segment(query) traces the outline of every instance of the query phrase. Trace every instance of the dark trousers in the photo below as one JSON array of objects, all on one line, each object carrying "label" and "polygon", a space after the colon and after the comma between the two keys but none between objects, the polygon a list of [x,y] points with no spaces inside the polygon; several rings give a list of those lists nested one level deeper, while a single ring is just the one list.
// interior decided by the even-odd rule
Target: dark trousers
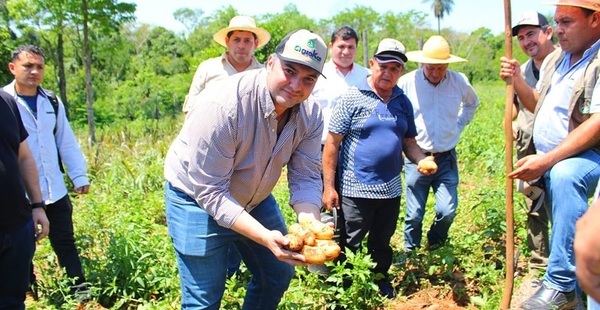
[{"label": "dark trousers", "polygon": [[29,280],[29,268],[34,252],[35,246],[33,221],[29,221],[26,225],[10,233],[0,233],[0,309],[6,310],[19,309],[25,309],[24,302]]},{"label": "dark trousers", "polygon": [[392,262],[393,252],[389,242],[395,231],[399,215],[400,201],[400,197],[389,199],[373,199],[355,198],[343,196],[341,202],[341,208],[343,213],[344,223],[344,228],[341,238],[341,247],[347,247],[354,252],[359,249],[363,240],[368,232],[367,247],[368,251],[376,265],[372,272],[376,273],[380,273],[384,275],[384,281],[387,281],[387,274]]},{"label": "dark trousers", "polygon": [[[72,215],[73,207],[68,195],[65,195],[64,197],[52,204],[47,205],[46,214],[50,223],[50,231],[48,236],[52,247],[56,254],[58,259],[59,265],[66,270],[67,275],[70,279],[74,279],[71,285],[77,285],[85,282],[85,278],[78,251],[75,245],[74,233]],[[35,276],[33,273],[33,263],[31,266],[31,283],[35,283]]]}]

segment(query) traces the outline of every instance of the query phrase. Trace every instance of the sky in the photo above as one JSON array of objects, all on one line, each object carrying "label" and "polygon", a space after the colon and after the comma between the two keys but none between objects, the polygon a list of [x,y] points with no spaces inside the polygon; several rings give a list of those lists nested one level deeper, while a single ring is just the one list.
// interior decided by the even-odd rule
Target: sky
[{"label": "sky", "polygon": [[[280,13],[288,3],[295,3],[298,10],[311,18],[318,19],[326,19],[346,9],[351,9],[357,6],[367,6],[380,13],[391,11],[395,13],[406,12],[412,9],[429,14],[427,21],[432,29],[437,29],[437,21],[432,12],[430,2],[425,3],[421,0],[303,0],[299,1],[275,0],[124,0],[122,1],[137,3],[136,17],[138,22],[158,26],[162,26],[176,32],[183,31],[185,27],[173,18],[173,12],[180,8],[201,9],[207,17],[215,11],[231,4],[240,15],[258,16],[268,13]],[[455,31],[465,32],[469,33],[481,27],[485,27],[491,30],[493,34],[500,34],[504,32],[504,0],[454,0],[454,5],[450,14],[444,17],[441,22],[442,28],[451,28]],[[536,10],[546,16],[553,14],[555,7],[547,4],[550,0],[511,0],[512,23],[516,20],[522,11]]]}]

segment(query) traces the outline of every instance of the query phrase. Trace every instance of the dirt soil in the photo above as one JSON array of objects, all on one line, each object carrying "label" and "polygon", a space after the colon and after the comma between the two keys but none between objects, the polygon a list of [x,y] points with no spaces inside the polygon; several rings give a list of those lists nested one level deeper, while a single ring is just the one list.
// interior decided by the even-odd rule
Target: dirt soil
[{"label": "dirt soil", "polygon": [[408,297],[408,300],[404,301],[394,301],[385,309],[394,310],[402,310],[423,309],[432,310],[437,309],[441,310],[478,309],[474,307],[463,307],[458,305],[451,293],[443,294],[439,289],[433,288],[421,290]]}]

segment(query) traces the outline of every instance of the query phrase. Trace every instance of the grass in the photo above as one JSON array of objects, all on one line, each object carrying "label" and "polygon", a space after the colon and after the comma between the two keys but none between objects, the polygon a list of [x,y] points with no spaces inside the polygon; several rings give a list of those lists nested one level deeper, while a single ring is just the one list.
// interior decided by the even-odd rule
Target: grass
[{"label": "grass", "polygon": [[[180,128],[182,118],[178,118],[120,124],[98,130],[98,145],[86,150],[92,182],[91,194],[73,197],[76,237],[88,279],[91,284],[93,301],[80,306],[65,293],[63,272],[59,269],[48,240],[40,242],[34,259],[41,282],[41,299],[29,305],[30,309],[72,309],[76,307],[92,309],[178,309],[180,298],[176,261],[166,229],[163,195],[163,160],[170,144]],[[482,103],[473,122],[467,127],[457,148],[460,168],[459,205],[455,221],[450,231],[450,242],[446,247],[430,252],[420,251],[420,255],[406,256],[402,250],[402,217],[391,243],[395,251],[394,264],[391,270],[400,295],[393,301],[382,300],[371,285],[370,257],[362,252],[351,258],[355,267],[351,272],[339,265],[332,276],[326,279],[307,272],[304,268],[297,268],[297,274],[281,303],[281,309],[327,309],[336,301],[350,309],[402,309],[423,292],[436,292],[436,298],[449,300],[459,307],[486,309],[497,309],[504,286],[504,269],[506,264],[504,256],[505,235],[504,142],[502,123],[504,111],[504,87],[500,85],[476,85]],[[244,272],[228,282],[222,309],[240,308],[249,273]],[[289,224],[296,219],[288,204],[289,197],[284,179],[273,191]],[[516,243],[527,254],[525,246],[519,241],[525,238],[523,203],[515,194]],[[356,286],[344,290],[338,283],[343,272],[356,279]],[[429,226],[434,215],[428,211],[424,225]],[[83,135],[85,129],[79,127],[76,131]],[[86,141],[81,135],[82,146]]]}]

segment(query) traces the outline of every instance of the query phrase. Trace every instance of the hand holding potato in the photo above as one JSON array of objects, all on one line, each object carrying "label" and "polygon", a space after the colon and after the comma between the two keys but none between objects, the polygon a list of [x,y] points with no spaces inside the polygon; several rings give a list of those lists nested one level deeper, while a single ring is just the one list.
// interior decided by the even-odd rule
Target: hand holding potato
[{"label": "hand holding potato", "polygon": [[319,221],[312,219],[303,219],[298,223],[294,223],[288,228],[289,234],[284,236],[289,240],[285,248],[292,251],[301,253],[304,257],[306,263],[317,265],[321,265],[327,260],[331,261],[339,256],[341,249],[337,243],[332,240],[334,233],[333,227]]},{"label": "hand holding potato", "polygon": [[435,174],[437,171],[438,167],[434,160],[434,156],[428,156],[423,159],[419,161],[417,167],[417,171],[421,173],[421,174],[428,175]]}]

